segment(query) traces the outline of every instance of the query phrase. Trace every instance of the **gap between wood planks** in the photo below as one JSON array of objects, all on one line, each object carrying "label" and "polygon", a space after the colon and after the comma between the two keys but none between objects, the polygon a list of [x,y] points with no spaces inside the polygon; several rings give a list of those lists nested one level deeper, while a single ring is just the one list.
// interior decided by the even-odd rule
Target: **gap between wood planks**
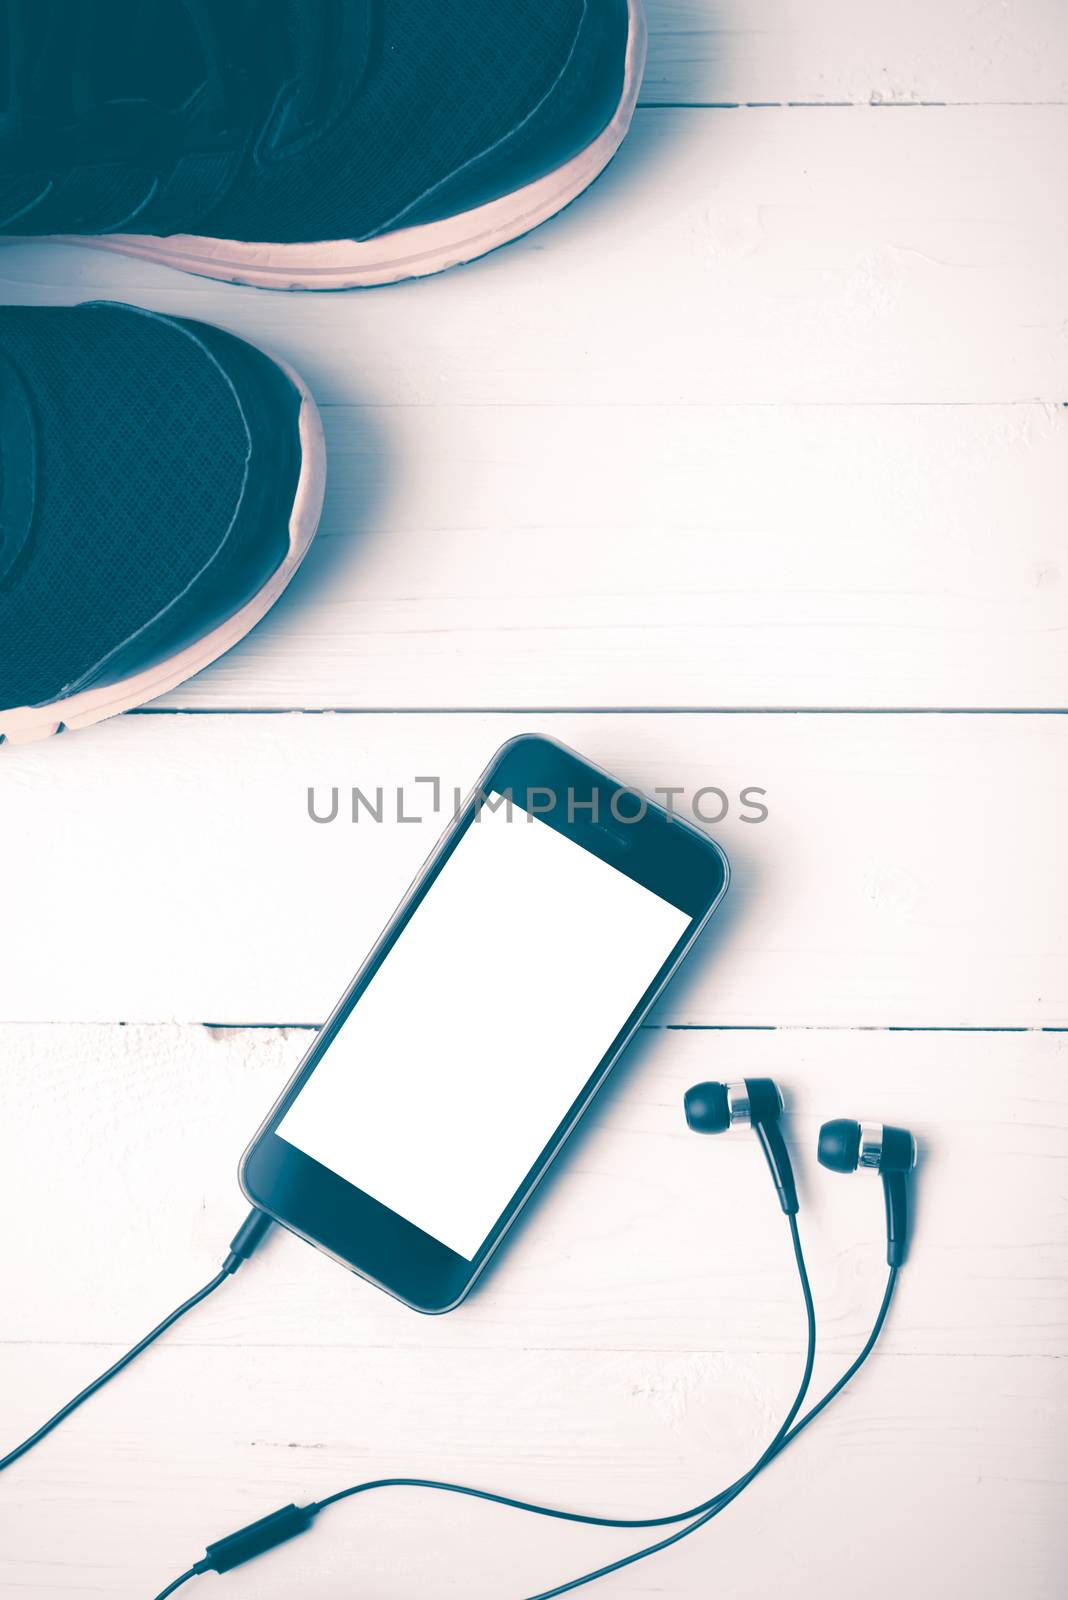
[{"label": "gap between wood planks", "polygon": [[[639,1032],[710,1032],[739,1033],[760,1032],[847,1033],[854,1032],[987,1034],[992,1033],[1037,1034],[1056,1034],[1068,1032],[1068,1027],[984,1024],[962,1025],[914,1024],[753,1024],[643,1023]],[[318,1031],[322,1022],[223,1022],[201,1021],[177,1026],[200,1026],[213,1033],[240,1032],[255,1029],[265,1031]],[[169,1023],[73,1023],[61,1021],[31,1025],[64,1027],[77,1026],[119,1027],[132,1026],[175,1026]],[[0,1027],[27,1025],[13,1022],[3,1022]]]},{"label": "gap between wood planks", "polygon": [[823,109],[849,109],[864,108],[875,110],[972,107],[977,108],[993,107],[1026,109],[1036,107],[1068,105],[1062,99],[1020,101],[1012,100],[979,100],[957,99],[923,100],[889,100],[869,98],[858,100],[826,101],[822,100],[714,101],[697,100],[649,101],[639,99],[637,109],[645,112],[668,110]]},{"label": "gap between wood planks", "polygon": [[334,706],[328,707],[284,706],[262,707],[232,706],[193,707],[148,705],[131,709],[126,716],[260,716],[293,715],[313,716],[336,715],[370,716],[529,715],[547,716],[608,715],[740,715],[745,716],[776,715],[816,716],[825,715],[991,716],[1068,716],[1068,707],[1007,707],[837,706],[833,707],[795,706],[602,705],[598,706],[569,705],[553,706],[525,705],[404,706]]}]

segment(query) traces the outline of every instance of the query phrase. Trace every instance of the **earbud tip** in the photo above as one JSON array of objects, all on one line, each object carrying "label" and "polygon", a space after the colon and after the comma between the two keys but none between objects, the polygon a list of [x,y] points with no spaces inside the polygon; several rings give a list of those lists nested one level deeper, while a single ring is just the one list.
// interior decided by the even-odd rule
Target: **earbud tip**
[{"label": "earbud tip", "polygon": [[824,1123],[820,1130],[818,1146],[818,1160],[823,1166],[837,1172],[849,1173],[856,1170],[860,1152],[860,1126],[858,1122],[845,1119],[838,1119]]},{"label": "earbud tip", "polygon": [[685,1092],[684,1105],[687,1124],[695,1132],[710,1134],[724,1131],[730,1126],[730,1114],[726,1085],[715,1082],[705,1082],[693,1086]]}]

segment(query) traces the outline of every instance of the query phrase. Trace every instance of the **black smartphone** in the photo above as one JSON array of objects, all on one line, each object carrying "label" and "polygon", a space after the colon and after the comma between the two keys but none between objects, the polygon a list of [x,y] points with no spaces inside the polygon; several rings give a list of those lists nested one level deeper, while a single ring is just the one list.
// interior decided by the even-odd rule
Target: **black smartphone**
[{"label": "black smartphone", "polygon": [[638,1026],[720,901],[729,879],[726,857],[713,840],[549,738],[524,734],[501,747],[444,834],[242,1159],[239,1178],[248,1199],[298,1235],[417,1310],[436,1313],[454,1308],[470,1290]]}]

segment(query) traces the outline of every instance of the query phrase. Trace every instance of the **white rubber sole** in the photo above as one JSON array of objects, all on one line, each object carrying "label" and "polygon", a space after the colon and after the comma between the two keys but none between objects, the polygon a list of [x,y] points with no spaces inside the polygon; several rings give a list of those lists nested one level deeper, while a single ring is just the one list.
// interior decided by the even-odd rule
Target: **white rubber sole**
[{"label": "white rubber sole", "polygon": [[37,741],[63,731],[84,728],[161,696],[212,663],[238,642],[266,615],[290,582],[309,549],[318,524],[325,488],[326,460],[322,426],[317,406],[302,379],[280,359],[269,357],[291,380],[301,397],[298,418],[301,465],[289,522],[289,548],[283,560],[263,585],[244,605],[221,623],[176,654],[146,670],[101,687],[89,689],[50,704],[0,709],[0,743],[21,744]]},{"label": "white rubber sole", "polygon": [[87,236],[50,236],[53,240],[119,252],[203,276],[244,285],[280,289],[336,289],[382,285],[433,274],[479,257],[528,232],[561,210],[590,185],[611,160],[627,132],[638,96],[646,54],[646,26],[641,0],[628,0],[628,38],[621,98],[607,127],[583,150],[549,174],[505,196],[440,221],[397,230],[367,242],[345,240],[292,244],[251,243],[180,234],[159,237],[131,234]]}]

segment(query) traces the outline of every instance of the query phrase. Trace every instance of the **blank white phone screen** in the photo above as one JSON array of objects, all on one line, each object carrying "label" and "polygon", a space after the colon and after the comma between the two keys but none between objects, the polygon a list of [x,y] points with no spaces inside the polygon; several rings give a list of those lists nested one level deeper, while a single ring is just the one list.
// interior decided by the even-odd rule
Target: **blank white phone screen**
[{"label": "blank white phone screen", "polygon": [[472,1258],[692,919],[687,914],[519,807],[484,807],[456,847],[277,1129],[281,1137],[467,1259]]}]

